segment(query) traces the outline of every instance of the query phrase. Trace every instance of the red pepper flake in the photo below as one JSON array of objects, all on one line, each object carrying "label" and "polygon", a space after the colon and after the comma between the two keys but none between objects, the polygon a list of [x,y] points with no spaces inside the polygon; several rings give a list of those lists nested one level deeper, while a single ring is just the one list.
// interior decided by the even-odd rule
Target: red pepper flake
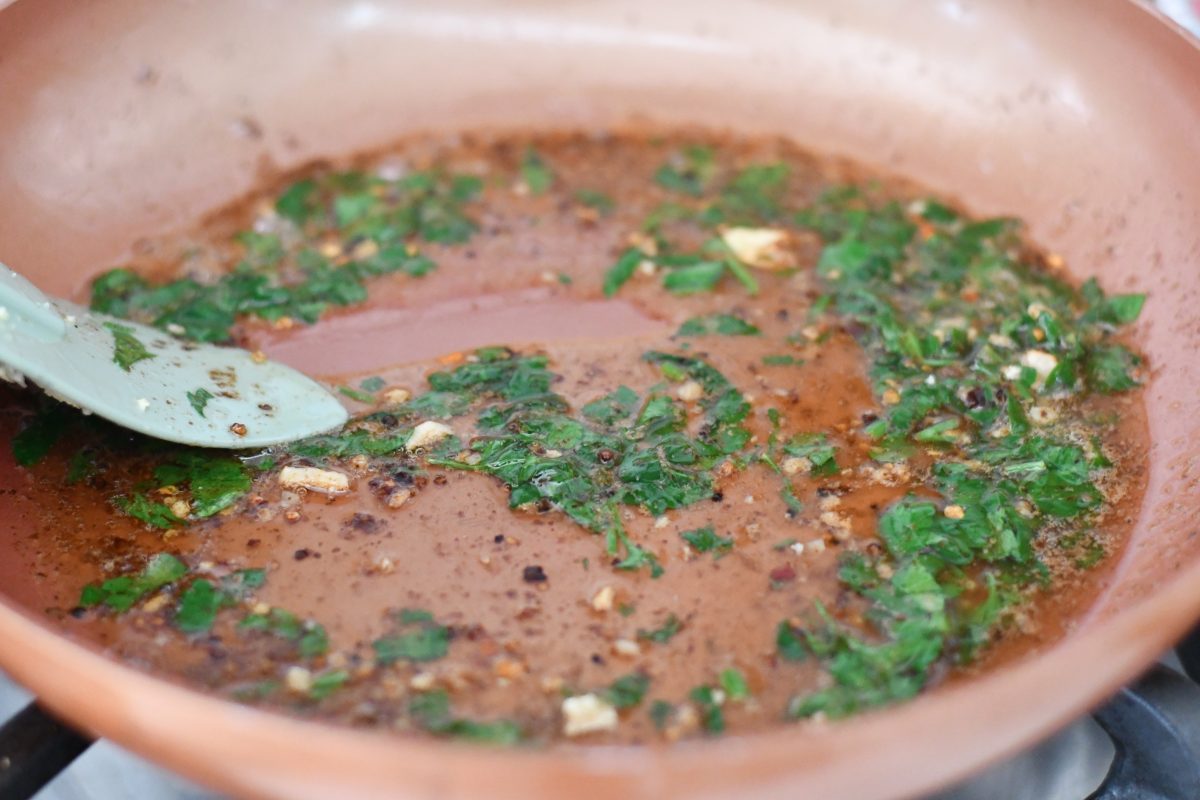
[{"label": "red pepper flake", "polygon": [[794,581],[797,575],[793,567],[789,565],[783,565],[772,570],[769,574],[770,580],[774,583],[784,583]]}]

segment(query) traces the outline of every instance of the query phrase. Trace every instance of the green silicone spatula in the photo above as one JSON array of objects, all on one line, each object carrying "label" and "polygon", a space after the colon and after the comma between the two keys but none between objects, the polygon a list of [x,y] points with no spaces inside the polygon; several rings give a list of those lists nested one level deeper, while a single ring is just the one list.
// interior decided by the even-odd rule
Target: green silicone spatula
[{"label": "green silicone spatula", "polygon": [[346,422],[347,413],[338,401],[319,384],[289,367],[255,358],[245,350],[187,342],[151,327],[98,314],[62,300],[49,298],[22,277],[0,263],[0,378],[21,384],[27,376],[52,396],[147,436],[196,446],[224,448],[260,447],[290,441],[337,428]]}]

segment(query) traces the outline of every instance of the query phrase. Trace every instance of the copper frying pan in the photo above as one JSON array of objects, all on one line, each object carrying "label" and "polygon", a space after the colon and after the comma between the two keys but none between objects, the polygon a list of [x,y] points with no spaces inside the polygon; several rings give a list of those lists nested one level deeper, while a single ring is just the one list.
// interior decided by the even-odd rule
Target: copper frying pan
[{"label": "copper frying pan", "polygon": [[[62,577],[39,574],[19,520],[0,511],[0,665],[71,721],[217,789],[250,797],[668,797],[899,797],[943,784],[1051,732],[1144,668],[1200,614],[1200,491],[1200,313],[1200,50],[1149,11],[1124,0],[988,0],[675,2],[368,2],[233,0],[173,4],[143,0],[25,0],[0,13],[0,253],[54,293],[79,293],[89,273],[118,260],[136,237],[170,229],[250,188],[264,159],[276,167],[383,144],[408,130],[499,125],[578,126],[620,122],[636,116],[776,133],[904,173],[985,213],[1013,213],[1031,221],[1031,235],[1110,288],[1151,292],[1139,338],[1155,369],[1148,393],[1154,462],[1132,545],[1093,611],[1063,643],[1010,667],[895,709],[821,730],[800,728],[661,749],[565,749],[511,753],[352,732],[244,709],[138,673],[61,636],[29,601]],[[0,485],[15,486],[20,477],[3,454]]]}]

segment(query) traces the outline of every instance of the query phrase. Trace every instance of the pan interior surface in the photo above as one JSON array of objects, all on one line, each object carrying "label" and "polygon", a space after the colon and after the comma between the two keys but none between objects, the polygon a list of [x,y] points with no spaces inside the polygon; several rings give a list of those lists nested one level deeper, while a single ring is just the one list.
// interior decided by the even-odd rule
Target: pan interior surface
[{"label": "pan interior surface", "polygon": [[[50,292],[78,297],[90,275],[120,260],[140,237],[169,231],[251,189],[259,177],[322,157],[378,148],[408,133],[495,128],[593,128],[642,121],[773,134],[912,178],[982,214],[1011,214],[1027,221],[1032,239],[1062,254],[1080,277],[1095,275],[1108,290],[1150,294],[1136,337],[1154,371],[1145,395],[1151,424],[1152,464],[1134,538],[1108,590],[1071,637],[1037,657],[906,706],[819,730],[799,729],[675,748],[502,753],[354,733],[261,714],[158,682],[58,637],[37,622],[41,609],[0,603],[1,665],[70,719],[216,788],[248,796],[553,796],[567,785],[579,796],[904,796],[944,783],[1061,725],[1147,664],[1190,623],[1200,606],[1200,537],[1195,537],[1196,452],[1200,452],[1200,378],[1190,356],[1200,345],[1200,323],[1193,311],[1200,285],[1200,166],[1193,132],[1200,129],[1200,52],[1139,6],[1114,0],[1029,5],[995,2],[835,3],[663,3],[315,2],[286,7],[264,0],[170,7],[132,0],[82,7],[67,0],[17,3],[0,13],[0,88],[8,109],[0,122],[0,254]],[[0,565],[0,599],[18,597],[28,581],[54,581],[9,558]],[[24,532],[0,518],[0,545],[11,551]],[[14,465],[2,461],[0,482],[13,482]]]}]

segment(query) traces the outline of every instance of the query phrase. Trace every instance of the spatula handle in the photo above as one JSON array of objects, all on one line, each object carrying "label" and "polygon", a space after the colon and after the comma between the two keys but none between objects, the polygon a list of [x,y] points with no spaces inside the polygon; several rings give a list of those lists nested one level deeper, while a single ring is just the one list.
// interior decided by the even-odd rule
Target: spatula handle
[{"label": "spatula handle", "polygon": [[[30,282],[4,265],[0,263],[0,351],[4,348],[5,333],[16,333],[47,342],[57,341],[65,336],[67,330],[65,321],[47,297]],[[0,361],[4,360],[0,352]]]}]

